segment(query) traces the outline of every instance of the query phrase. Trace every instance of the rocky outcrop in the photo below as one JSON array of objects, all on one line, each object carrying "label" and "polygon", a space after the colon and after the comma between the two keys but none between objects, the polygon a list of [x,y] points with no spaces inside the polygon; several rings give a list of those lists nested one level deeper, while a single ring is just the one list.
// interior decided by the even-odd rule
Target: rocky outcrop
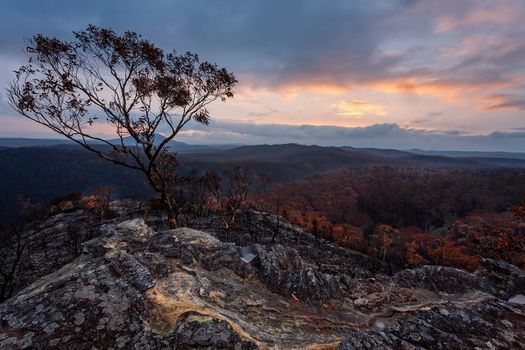
[{"label": "rocky outcrop", "polygon": [[[29,348],[63,348],[74,349],[109,348],[166,349],[202,346],[208,348],[254,349],[255,344],[241,339],[226,321],[220,319],[198,320],[198,313],[191,319],[187,314],[174,324],[174,331],[169,334],[152,331],[148,322],[149,306],[145,293],[156,286],[156,278],[146,265],[153,263],[137,251],[146,249],[154,232],[141,220],[132,220],[116,225],[104,225],[101,236],[84,244],[84,254],[79,259],[27,287],[14,298],[0,306],[0,349]],[[164,240],[174,236],[185,240],[196,232],[186,229],[174,234],[170,232],[164,234]],[[203,246],[219,242],[203,233],[197,238]]]},{"label": "rocky outcrop", "polygon": [[[140,218],[121,222],[111,222],[97,228],[98,236],[82,244],[82,255],[51,273],[35,281],[0,306],[0,349],[91,349],[95,347],[101,349],[328,349],[474,349],[520,349],[525,342],[525,307],[496,298],[498,288],[488,275],[471,274],[461,270],[428,266],[400,272],[392,277],[362,272],[363,266],[353,268],[357,261],[367,261],[365,257],[332,245],[327,247],[313,242],[304,232],[298,234],[294,244],[284,241],[277,245],[224,243],[208,232],[185,228],[156,232]],[[288,242],[292,242],[291,234],[297,228],[290,228]],[[326,261],[327,254],[333,254],[333,261]]]},{"label": "rocky outcrop", "polygon": [[244,350],[257,350],[258,348],[255,343],[248,341],[243,341],[227,322],[216,318],[206,317],[198,315],[188,315],[180,320],[174,334],[175,341],[179,349],[212,348]]},{"label": "rocky outcrop", "polygon": [[300,300],[312,303],[323,303],[337,296],[340,288],[339,279],[332,275],[320,273],[318,270],[310,266],[306,266],[297,251],[290,247],[285,247],[281,245],[275,245],[268,251],[259,246],[255,249],[256,257],[255,263],[258,269],[258,273],[262,281],[271,291],[285,295],[290,295]]},{"label": "rocky outcrop", "polygon": [[520,269],[512,265],[501,260],[497,261],[487,258],[480,258],[481,268],[475,273],[470,273],[466,271],[450,267],[436,266],[424,266],[419,268],[407,269],[399,272],[394,275],[394,281],[401,286],[423,288],[434,291],[448,293],[452,294],[457,293],[465,293],[477,290],[496,296],[502,299],[507,299],[516,294],[525,293],[525,273]]},{"label": "rocky outcrop", "polygon": [[489,281],[493,285],[496,290],[495,295],[506,300],[516,294],[525,294],[525,273],[517,267],[501,260],[496,261],[488,258],[480,258],[481,268],[476,274]]},{"label": "rocky outcrop", "polygon": [[[17,270],[17,277],[14,281],[14,290],[18,291],[44,276],[55,271],[62,266],[74,260],[81,254],[83,249],[82,243],[102,235],[111,236],[118,232],[114,229],[117,224],[124,222],[132,216],[136,216],[144,210],[144,206],[140,202],[129,200],[111,201],[105,222],[113,225],[99,225],[94,223],[93,217],[87,210],[75,208],[63,211],[46,219],[36,219],[26,226],[26,230],[21,232],[21,238],[24,248]],[[131,232],[124,227],[119,231],[123,234],[127,232],[137,235],[147,234],[143,230],[153,231],[145,223],[143,227],[134,227]],[[97,250],[101,246],[97,244],[93,247]]]},{"label": "rocky outcrop", "polygon": [[205,232],[188,229],[179,229],[172,231],[166,231],[154,239],[151,249],[158,251],[165,256],[178,258],[187,265],[199,265],[208,270],[213,271],[226,268],[242,278],[252,275],[256,277],[272,292],[304,301],[308,303],[317,304],[325,302],[337,296],[341,285],[338,276],[320,273],[318,269],[305,263],[295,249],[277,244],[269,249],[257,244],[246,247],[240,247],[233,244],[222,243],[214,237]]},{"label": "rocky outcrop", "polygon": [[352,334],[339,345],[338,350],[392,349],[525,349],[522,332],[519,328],[523,326],[523,310],[514,308],[497,299],[489,299],[482,303],[478,303],[459,309],[454,304],[446,304],[396,321],[385,327],[382,323],[378,330],[366,332],[356,332]]},{"label": "rocky outcrop", "polygon": [[430,265],[417,268],[403,270],[395,274],[393,279],[398,284],[405,287],[423,288],[438,292],[442,292],[451,294],[458,293],[464,293],[477,290],[495,295],[496,291],[495,287],[485,278],[456,268],[439,266],[428,266]]}]

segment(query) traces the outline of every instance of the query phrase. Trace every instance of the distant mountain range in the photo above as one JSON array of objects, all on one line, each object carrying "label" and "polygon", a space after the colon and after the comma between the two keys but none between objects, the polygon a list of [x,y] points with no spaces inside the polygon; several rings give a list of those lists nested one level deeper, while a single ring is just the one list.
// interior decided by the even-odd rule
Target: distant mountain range
[{"label": "distant mountain range", "polygon": [[394,165],[418,167],[446,167],[484,169],[504,167],[515,168],[525,168],[525,153],[485,152],[472,152],[406,151],[387,149],[341,147],[308,146],[295,144],[283,144],[279,145],[268,145],[244,146],[213,152],[196,152],[187,157],[193,160],[220,162],[266,162],[290,164],[305,164],[310,165],[318,170],[324,171],[340,167],[361,167],[381,165]]},{"label": "distant mountain range", "polygon": [[38,147],[53,146],[65,144],[71,144],[72,142],[68,140],[56,139],[48,139],[26,138],[0,138],[0,147],[7,148],[32,147]]},{"label": "distant mountain range", "polygon": [[[416,168],[433,168],[494,169],[502,168],[525,169],[525,154],[519,153],[485,152],[438,152],[414,150],[408,151],[366,148],[309,146],[293,144],[245,146],[199,146],[177,142],[171,144],[171,149],[180,154],[180,173],[186,173],[193,169],[206,170],[219,172],[236,164],[247,165],[253,173],[264,173],[283,183],[318,175],[341,169],[354,168],[367,168],[379,166],[396,166]],[[148,196],[152,194],[146,185],[144,176],[139,172],[117,166],[98,158],[93,154],[67,141],[44,139],[0,139],[0,221],[17,213],[20,195],[34,202],[46,202],[65,194],[76,191],[87,192],[96,187],[113,187],[114,198],[123,198]]]},{"label": "distant mountain range", "polygon": [[455,157],[467,158],[469,157],[482,158],[506,158],[521,159],[525,159],[525,153],[495,151],[491,152],[481,151],[438,151],[428,150],[412,149],[407,152],[424,155],[438,156]]},{"label": "distant mountain range", "polygon": [[[275,157],[275,147],[279,147],[279,156],[284,156],[300,149],[304,150],[309,147],[331,149],[342,149],[348,151],[361,152],[386,158],[402,158],[413,154],[417,155],[430,156],[462,158],[490,158],[521,159],[525,160],[525,153],[493,151],[494,152],[480,151],[429,150],[415,149],[404,150],[388,149],[364,148],[357,148],[348,146],[338,147],[332,147],[310,146],[295,144],[271,145],[243,146],[233,144],[231,145],[194,145],[172,140],[169,144],[171,150],[180,153],[204,153],[235,149],[231,154],[244,158],[254,158],[252,153],[255,149],[257,156],[270,157]],[[73,145],[74,143],[66,139],[13,138],[0,138],[0,150],[7,148],[34,147],[43,147],[65,145]],[[134,144],[134,140],[129,136],[124,138],[124,145],[130,145]],[[157,135],[155,139],[159,142],[165,138],[161,135]],[[108,141],[116,144],[120,143],[120,139],[113,139]]]},{"label": "distant mountain range", "polygon": [[[75,145],[75,143],[67,139],[49,139],[27,138],[0,138],[0,150],[4,148],[38,147],[63,146],[68,146]],[[192,145],[182,142],[174,141],[170,141],[169,146],[172,151],[180,153],[188,153],[206,151],[228,149],[238,146],[239,145],[221,145],[217,146],[203,145]],[[125,145],[134,145],[134,140],[129,136],[123,139]],[[109,141],[115,144],[120,144],[120,139],[113,139]],[[157,143],[163,141],[163,136],[159,135],[156,138]],[[93,143],[97,145],[97,142]]]}]

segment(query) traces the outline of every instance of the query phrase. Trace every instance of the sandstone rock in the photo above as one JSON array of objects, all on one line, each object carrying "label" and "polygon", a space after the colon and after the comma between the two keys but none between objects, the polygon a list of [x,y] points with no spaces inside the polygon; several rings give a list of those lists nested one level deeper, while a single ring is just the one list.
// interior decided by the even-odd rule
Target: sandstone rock
[{"label": "sandstone rock", "polygon": [[133,219],[121,223],[116,226],[116,232],[121,235],[127,235],[127,239],[129,239],[143,242],[149,239],[153,235],[154,231],[150,227],[146,225],[143,219]]},{"label": "sandstone rock", "polygon": [[211,250],[209,254],[201,256],[200,261],[203,265],[203,267],[211,271],[226,268],[233,272],[238,276],[244,278],[256,272],[256,270],[250,262],[244,261],[242,256],[238,247],[232,244],[223,244],[220,248]]},{"label": "sandstone rock", "polygon": [[206,317],[196,314],[186,316],[180,320],[175,331],[174,337],[178,348],[183,349],[194,349],[200,347],[208,349],[224,349],[247,350],[254,350],[259,349],[255,343],[248,341],[244,341],[233,331],[231,326],[227,322],[211,317]]},{"label": "sandstone rock", "polygon": [[124,251],[118,251],[116,252],[107,254],[105,258],[109,263],[108,265],[117,276],[125,276],[128,282],[134,286],[138,291],[143,292],[155,286],[155,281],[150,271],[139,262],[131,255]]},{"label": "sandstone rock", "polygon": [[[233,272],[238,276],[244,278],[252,274],[256,275],[271,291],[289,297],[293,296],[309,303],[321,303],[333,298],[338,294],[340,279],[322,273],[310,266],[306,266],[295,249],[279,245],[273,246],[269,251],[262,246],[257,244],[247,247],[239,247],[233,244],[223,243],[205,232],[182,228],[177,230],[161,232],[153,238],[153,243],[150,248],[160,252],[165,256],[178,259],[185,265],[199,264],[208,270],[213,271],[221,269],[227,269]],[[242,258],[242,250],[253,255],[249,262]]]},{"label": "sandstone rock", "polygon": [[[0,349],[120,349],[306,349],[476,349],[521,349],[525,343],[525,306],[495,298],[498,288],[521,274],[514,267],[496,263],[479,275],[455,269],[431,266],[402,271],[391,277],[368,271],[373,267],[367,258],[334,245],[317,243],[303,232],[294,237],[292,227],[281,244],[225,243],[203,230],[182,229],[155,232],[141,220],[114,220],[98,227],[96,237],[83,243],[83,254],[33,282],[0,306]],[[62,234],[60,230],[81,213],[71,213],[51,220],[45,232]],[[497,273],[501,280],[493,279],[489,272]]]},{"label": "sandstone rock", "polygon": [[[510,333],[503,327],[494,327],[500,317],[515,315],[513,310],[509,310],[501,300],[492,299],[484,303],[445,313],[436,307],[390,325],[380,331],[362,332],[356,332],[339,344],[338,350],[361,349],[461,349],[487,348],[487,344],[491,342],[493,349],[523,349],[522,336]],[[447,306],[453,309],[455,305],[451,304]]]},{"label": "sandstone rock", "polygon": [[185,227],[161,232],[161,233],[164,238],[159,242],[164,243],[172,241],[175,243],[196,244],[200,246],[211,248],[216,246],[221,245],[221,241],[220,241],[209,233],[188,228]]},{"label": "sandstone rock", "polygon": [[477,273],[480,277],[487,279],[495,287],[497,296],[501,298],[506,299],[516,294],[525,293],[525,273],[517,267],[501,260],[496,261],[488,258],[480,258],[481,268]]},{"label": "sandstone rock", "polygon": [[487,279],[470,273],[466,271],[450,267],[436,266],[426,266],[403,270],[395,274],[393,280],[401,286],[423,288],[438,292],[442,292],[451,294],[456,293],[465,293],[469,291],[477,290],[492,294],[496,294],[496,290]]},{"label": "sandstone rock", "polygon": [[261,279],[269,289],[277,293],[288,295],[293,295],[301,300],[313,303],[321,303],[334,298],[337,294],[339,289],[338,280],[327,275],[326,276],[310,266],[305,266],[297,251],[293,248],[276,245],[269,252],[259,246],[257,249],[257,256],[255,263],[258,268]]}]

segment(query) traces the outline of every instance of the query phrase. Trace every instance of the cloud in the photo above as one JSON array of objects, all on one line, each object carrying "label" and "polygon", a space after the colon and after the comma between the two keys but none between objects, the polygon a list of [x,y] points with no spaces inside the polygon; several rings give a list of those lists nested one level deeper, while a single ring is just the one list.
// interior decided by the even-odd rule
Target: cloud
[{"label": "cloud", "polygon": [[[429,129],[448,128],[477,132],[491,130],[511,130],[522,125],[523,99],[514,92],[525,83],[525,21],[525,2],[521,0],[442,0],[438,1],[392,0],[361,1],[335,0],[327,1],[307,0],[209,1],[157,0],[153,2],[125,0],[77,2],[66,0],[43,1],[35,0],[3,0],[0,15],[0,83],[2,88],[11,80],[12,70],[23,62],[23,39],[38,33],[69,39],[73,30],[81,30],[89,24],[110,27],[118,31],[135,30],[165,49],[189,50],[234,72],[240,80],[238,97],[213,111],[215,116],[256,121],[262,124],[282,120],[291,123],[357,125],[388,123],[402,125],[415,125]],[[241,100],[243,91],[251,91],[250,100]],[[487,101],[483,96],[499,96],[500,100]],[[0,100],[0,114],[7,114],[5,107]],[[262,140],[270,140],[272,135],[258,136]],[[438,108],[442,115],[430,115]]]},{"label": "cloud", "polygon": [[514,1],[505,1],[508,3],[503,6],[498,6],[494,3],[485,4],[478,8],[474,8],[465,13],[457,13],[440,16],[435,20],[435,30],[438,32],[446,32],[458,30],[464,30],[467,28],[476,28],[480,26],[488,27],[489,26],[501,26],[502,24],[513,23],[520,20],[520,15],[513,6],[507,6]]},{"label": "cloud", "polygon": [[[95,1],[83,3],[60,0],[52,2],[5,0],[0,18],[0,32],[11,34],[0,36],[0,48],[4,51],[21,51],[22,39],[41,32],[67,38],[71,37],[71,31],[83,29],[88,23],[112,27],[119,31],[136,30],[166,49],[176,48],[180,51],[193,50],[205,57],[228,66],[242,77],[242,82],[256,86],[269,86],[284,88],[292,86],[353,87],[365,84],[394,88],[398,91],[437,92],[439,88],[498,85],[508,80],[500,70],[520,69],[486,66],[486,60],[454,62],[439,54],[439,49],[463,40],[473,32],[478,33],[481,27],[491,24],[491,31],[504,37],[514,35],[517,41],[513,45],[525,44],[518,25],[514,31],[510,24],[519,23],[525,12],[525,5],[519,1],[505,0],[488,2],[490,6],[480,6],[478,1],[458,1],[448,0],[436,2],[420,1],[382,0],[370,2],[338,0],[320,3],[314,0],[275,0],[240,2],[231,0],[216,2],[196,0],[190,2],[161,0],[152,3],[135,0]],[[444,37],[448,32],[464,29],[465,33]],[[439,35],[429,23],[437,23]],[[504,62],[510,58],[500,57]]]},{"label": "cloud", "polygon": [[342,100],[339,103],[333,106],[336,111],[336,114],[344,118],[361,118],[368,115],[377,115],[381,116],[386,114],[383,107],[370,102],[365,100],[354,100],[350,101]]},{"label": "cloud", "polygon": [[522,152],[525,141],[525,132],[521,131],[513,132],[494,132],[487,134],[472,135],[453,130],[435,131],[402,127],[393,123],[377,124],[365,127],[345,127],[301,125],[267,124],[242,123],[234,121],[219,121],[215,120],[207,127],[199,125],[193,125],[181,135],[180,140],[191,143],[253,144],[268,143],[286,143],[293,142],[303,144],[314,144],[330,146],[345,146],[408,149],[414,148],[444,150],[513,151]]},{"label": "cloud", "polygon": [[507,109],[520,110],[525,110],[525,96],[521,95],[499,94],[501,95],[493,95],[486,98],[485,101],[491,103],[483,109],[487,110]]}]

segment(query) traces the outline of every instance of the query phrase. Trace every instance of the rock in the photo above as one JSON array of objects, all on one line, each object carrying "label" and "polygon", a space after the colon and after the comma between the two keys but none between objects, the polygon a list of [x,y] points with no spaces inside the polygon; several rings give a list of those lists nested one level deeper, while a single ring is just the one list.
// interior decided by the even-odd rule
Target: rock
[{"label": "rock", "polygon": [[[89,349],[94,345],[100,348],[109,348],[124,340],[131,345],[131,339],[139,333],[142,326],[141,316],[135,310],[144,309],[141,294],[132,284],[128,283],[126,276],[115,279],[107,265],[101,265],[91,260],[68,265],[51,275],[33,284],[18,294],[16,298],[0,306],[0,321],[10,323],[7,329],[1,326],[1,331],[8,331],[17,334],[16,345],[2,348],[11,349],[21,348],[44,349],[52,346],[60,348]],[[63,320],[55,320],[54,315],[58,312],[64,313]],[[55,284],[56,279],[64,279],[66,283]],[[103,325],[102,329],[97,329],[98,325]],[[101,323],[102,318],[109,321]]]},{"label": "rock", "polygon": [[239,256],[240,256],[242,261],[245,263],[250,263],[253,259],[257,257],[257,253],[256,248],[255,246],[247,246],[245,247],[239,247],[237,248]]},{"label": "rock", "polygon": [[495,287],[497,296],[501,298],[506,299],[516,294],[525,294],[525,273],[517,267],[501,260],[496,261],[488,258],[480,258],[481,268],[477,273],[480,276],[490,281],[491,284]]},{"label": "rock", "polygon": [[368,350],[372,349],[385,350],[390,350],[394,349],[387,344],[392,343],[387,339],[383,339],[380,335],[376,334],[369,334],[357,332],[339,344],[337,350]]},{"label": "rock", "polygon": [[[244,340],[234,332],[226,321],[217,320],[207,323],[194,321],[186,323],[184,318],[178,322],[178,328],[169,334],[165,335],[151,331],[148,321],[148,307],[143,294],[156,285],[155,277],[141,261],[140,254],[132,254],[126,240],[135,238],[116,232],[113,236],[107,235],[88,242],[90,247],[104,246],[111,242],[112,248],[103,256],[87,254],[31,285],[9,301],[0,305],[0,343],[3,349],[16,349],[20,348],[45,349],[50,347],[79,349],[106,348],[170,349],[182,344],[191,346],[200,344],[209,348],[242,349],[258,349],[255,344]],[[131,225],[138,230],[137,235],[130,231],[131,236],[144,237],[143,224]],[[178,333],[184,327],[194,332],[187,338]],[[2,333],[16,335],[2,338]],[[128,225],[126,229],[134,230]]]},{"label": "rock", "polygon": [[126,239],[134,240],[136,241],[143,242],[149,239],[154,233],[154,232],[150,227],[146,225],[143,219],[134,219],[119,223],[116,227],[117,234],[127,236]]},{"label": "rock", "polygon": [[395,274],[393,280],[401,286],[423,288],[434,291],[447,293],[451,294],[456,293],[464,293],[475,290],[482,291],[493,295],[497,292],[494,287],[488,280],[483,277],[472,274],[466,271],[450,267],[436,266],[428,266],[403,270]]},{"label": "rock", "polygon": [[[155,232],[141,220],[115,220],[97,227],[97,235],[83,244],[83,254],[34,281],[0,306],[0,349],[45,349],[54,348],[77,349],[303,349],[309,348],[342,349],[521,349],[525,341],[525,306],[492,297],[495,283],[490,278],[455,269],[430,266],[403,271],[391,277],[373,273],[361,273],[355,266],[360,260],[365,262],[361,269],[373,268],[368,259],[332,245],[319,244],[303,233],[293,237],[296,228],[289,232],[288,243],[269,245],[224,243],[208,232],[184,228]],[[46,223],[46,232],[61,235],[56,227],[66,227],[81,214],[69,213]],[[517,271],[506,265],[496,264],[490,269],[502,275],[517,276]]]},{"label": "rock", "polygon": [[182,227],[173,230],[163,231],[160,233],[163,237],[159,243],[172,243],[197,244],[201,246],[209,248],[216,247],[223,243],[210,234],[206,232],[196,230],[189,228]]},{"label": "rock", "polygon": [[112,271],[120,277],[125,276],[128,282],[131,284],[141,292],[143,292],[155,286],[155,281],[150,271],[139,262],[131,255],[124,251],[119,251],[107,254],[106,258]]},{"label": "rock", "polygon": [[224,349],[247,350],[254,350],[259,349],[255,343],[248,341],[243,341],[227,322],[213,317],[207,317],[197,314],[186,315],[179,321],[174,336],[177,348],[184,349],[194,349],[198,347],[204,347],[207,349]]},{"label": "rock", "polygon": [[245,278],[256,271],[252,264],[243,260],[238,247],[232,244],[223,244],[220,248],[211,250],[207,255],[202,255],[199,259],[205,269],[212,271],[225,268],[235,273],[238,277]]},{"label": "rock", "polygon": [[491,342],[495,349],[522,349],[523,345],[520,339],[514,335],[509,337],[505,327],[509,327],[508,321],[501,327],[493,328],[501,315],[512,315],[513,311],[506,309],[501,300],[493,299],[482,304],[477,305],[458,311],[443,313],[440,309],[436,308],[417,314],[407,319],[399,320],[397,324],[393,324],[384,328],[380,331],[364,332],[356,332],[339,344],[338,350],[357,349],[460,349],[486,348],[486,343]]},{"label": "rock", "polygon": [[259,275],[261,279],[270,290],[285,295],[293,295],[301,300],[316,304],[322,303],[333,298],[338,294],[339,286],[339,281],[321,273],[310,266],[305,266],[297,251],[293,248],[277,245],[267,251],[259,245],[256,249],[257,257],[255,264],[259,271]]},{"label": "rock", "polygon": [[[234,244],[222,243],[212,236],[204,232],[183,228],[161,232],[155,236],[150,249],[161,252],[165,256],[179,259],[185,265],[199,264],[207,270],[214,271],[221,269],[228,269],[243,279],[254,273],[271,291],[289,297],[293,296],[309,303],[319,304],[334,298],[339,292],[340,279],[327,274],[323,274],[313,267],[305,265],[297,251],[292,248],[279,245],[273,246],[269,251],[257,244],[245,247],[239,247]],[[243,259],[243,253],[252,255],[249,262]]]}]

